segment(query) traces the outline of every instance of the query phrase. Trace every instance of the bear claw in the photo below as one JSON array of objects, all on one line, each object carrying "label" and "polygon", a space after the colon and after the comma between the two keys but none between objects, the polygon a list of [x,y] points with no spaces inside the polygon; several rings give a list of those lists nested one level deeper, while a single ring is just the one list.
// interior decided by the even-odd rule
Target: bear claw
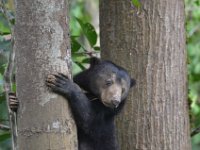
[{"label": "bear claw", "polygon": [[53,91],[59,93],[65,93],[66,87],[67,83],[68,85],[69,78],[65,75],[61,73],[56,73],[58,74],[52,74],[48,75],[46,81],[46,85]]},{"label": "bear claw", "polygon": [[18,106],[19,106],[19,102],[17,98],[15,93],[9,93],[9,106],[12,111],[17,112]]}]

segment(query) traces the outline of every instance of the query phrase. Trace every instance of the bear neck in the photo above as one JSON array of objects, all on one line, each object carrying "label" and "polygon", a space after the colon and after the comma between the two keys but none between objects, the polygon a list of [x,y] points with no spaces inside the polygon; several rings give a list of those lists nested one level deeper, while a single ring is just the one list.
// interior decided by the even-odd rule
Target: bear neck
[{"label": "bear neck", "polygon": [[79,85],[82,89],[88,92],[92,92],[91,91],[89,88],[90,80],[89,76],[90,78],[89,73],[87,70],[84,71],[76,75],[73,79],[75,83]]}]

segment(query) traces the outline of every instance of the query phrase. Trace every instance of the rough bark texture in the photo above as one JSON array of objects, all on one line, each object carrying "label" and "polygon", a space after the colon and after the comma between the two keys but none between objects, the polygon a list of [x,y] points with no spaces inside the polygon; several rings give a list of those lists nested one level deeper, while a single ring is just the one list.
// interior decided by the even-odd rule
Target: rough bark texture
[{"label": "rough bark texture", "polygon": [[142,6],[139,10],[133,6],[129,0],[100,0],[100,14],[101,46],[103,59],[109,59],[126,68],[137,81],[136,87],[132,89],[130,96],[124,110],[116,120],[119,144],[122,150],[191,150],[190,141],[188,115],[187,98],[187,94],[186,79],[187,81],[186,64],[185,37],[184,20],[184,0],[140,0]]},{"label": "rough bark texture", "polygon": [[60,72],[71,75],[69,59],[70,61],[70,51],[69,32],[68,25],[69,21],[66,16],[67,12],[67,2],[64,0],[16,0],[16,15],[15,38],[16,60],[16,72],[17,92],[17,96],[20,102],[20,106],[18,112],[18,150],[25,150],[77,150],[77,141],[75,124],[73,120],[66,100],[62,97],[49,91],[45,85],[45,80],[48,74],[53,73]]}]

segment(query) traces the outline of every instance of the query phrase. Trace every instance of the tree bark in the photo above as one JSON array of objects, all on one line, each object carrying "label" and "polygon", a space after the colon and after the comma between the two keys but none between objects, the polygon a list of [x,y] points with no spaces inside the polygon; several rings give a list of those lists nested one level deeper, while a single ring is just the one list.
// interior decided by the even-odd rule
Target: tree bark
[{"label": "tree bark", "polygon": [[187,89],[186,82],[187,78],[186,67],[186,60],[184,18],[184,0],[149,0],[147,1],[141,0],[141,7],[137,8],[132,5],[131,1],[111,0],[100,0],[100,27],[102,58],[109,59],[126,68],[137,81],[136,87],[131,90],[129,98],[123,112],[119,116],[116,120],[118,139],[121,150],[191,150],[190,140],[187,98]]},{"label": "tree bark", "polygon": [[15,36],[16,62],[16,74],[17,96],[20,103],[17,119],[18,119],[18,149],[21,150],[56,150],[77,150],[77,140],[75,124],[74,122],[66,100],[62,97],[56,94],[51,93],[45,85],[45,80],[48,74],[52,73],[61,72],[71,76],[70,59],[71,52],[70,51],[69,28],[68,29],[69,21],[65,14],[68,14],[67,1],[63,0],[16,0],[16,15]]}]

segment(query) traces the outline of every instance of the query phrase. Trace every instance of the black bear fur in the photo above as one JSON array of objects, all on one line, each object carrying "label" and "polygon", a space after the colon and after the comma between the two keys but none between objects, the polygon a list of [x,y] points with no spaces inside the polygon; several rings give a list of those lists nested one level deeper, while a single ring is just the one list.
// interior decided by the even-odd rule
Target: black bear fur
[{"label": "black bear fur", "polygon": [[[91,58],[90,68],[80,73],[74,77],[74,82],[68,79],[68,77],[64,75],[59,73],[55,75],[49,75],[46,82],[49,87],[55,92],[64,96],[68,100],[77,126],[78,132],[78,136],[79,150],[118,150],[118,147],[116,139],[114,121],[114,116],[120,112],[124,105],[130,88],[135,84],[135,80],[130,78],[126,70],[121,67],[116,65],[109,61],[103,61],[97,58]],[[121,81],[123,78],[123,83],[126,82],[125,86],[122,90],[124,94],[121,94],[120,103],[114,107],[105,106],[101,99],[101,92],[98,87],[98,83],[104,82],[104,78],[108,78],[107,77],[114,72],[116,81],[116,86],[121,86]],[[96,84],[94,83],[96,80],[100,80]]]}]

